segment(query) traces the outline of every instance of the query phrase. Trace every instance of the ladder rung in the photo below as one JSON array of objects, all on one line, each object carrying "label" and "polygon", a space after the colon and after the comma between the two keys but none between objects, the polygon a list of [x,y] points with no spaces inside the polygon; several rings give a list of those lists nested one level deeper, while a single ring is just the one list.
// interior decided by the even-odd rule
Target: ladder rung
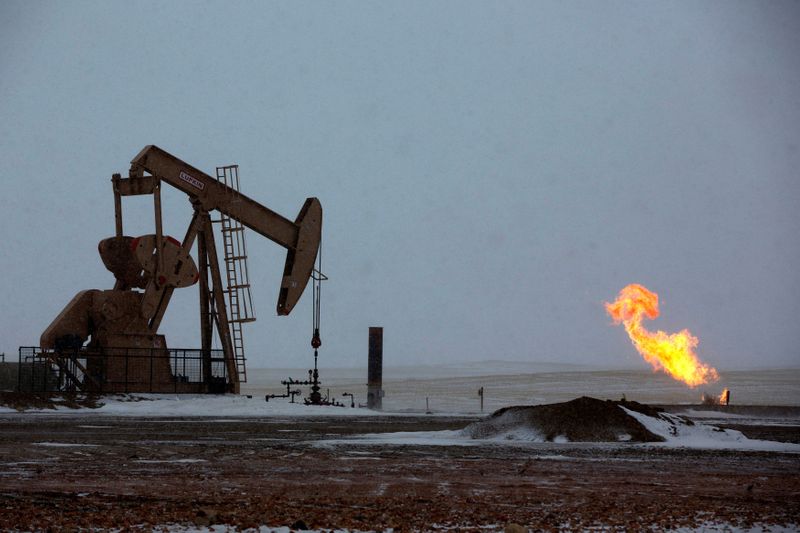
[{"label": "ladder rung", "polygon": [[[218,219],[211,219],[212,223],[219,223],[222,236],[222,253],[225,266],[227,302],[229,313],[229,322],[236,369],[240,383],[247,383],[247,377],[244,350],[244,342],[241,324],[254,321],[250,296],[250,285],[247,274],[247,259],[244,234],[244,227],[237,219],[222,213]],[[217,181],[228,187],[230,195],[230,202],[242,202],[243,200],[238,190],[239,184],[238,169],[234,166],[228,167],[216,167]]]}]

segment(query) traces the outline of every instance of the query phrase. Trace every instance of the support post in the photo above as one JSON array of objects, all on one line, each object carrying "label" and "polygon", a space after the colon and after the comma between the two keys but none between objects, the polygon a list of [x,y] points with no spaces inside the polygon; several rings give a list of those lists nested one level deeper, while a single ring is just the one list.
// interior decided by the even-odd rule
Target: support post
[{"label": "support post", "polygon": [[197,241],[199,285],[200,316],[201,336],[201,346],[203,377],[203,382],[207,388],[207,392],[210,392],[212,374],[211,361],[211,347],[213,331],[213,321],[211,313],[211,308],[209,300],[211,296],[209,291],[208,280],[208,258],[204,231],[197,234]]},{"label": "support post", "polygon": [[164,272],[163,257],[163,239],[162,216],[160,188],[160,180],[156,179],[155,186],[153,191],[155,219],[156,241],[155,251],[156,261],[154,278],[158,286],[162,285],[161,278]]},{"label": "support post", "polygon": [[114,195],[115,217],[115,221],[116,237],[123,237],[122,213],[121,196],[119,185],[122,176],[118,173],[112,174],[112,186]]},{"label": "support post", "polygon": [[368,360],[368,381],[367,406],[369,409],[382,410],[382,398],[384,394],[382,387],[382,367],[383,327],[369,327]]},{"label": "support post", "polygon": [[213,287],[212,291],[217,319],[217,330],[222,345],[225,363],[229,381],[233,393],[239,394],[240,387],[238,373],[235,362],[223,289],[212,225],[207,212],[203,212],[201,216],[203,220],[203,230],[207,252],[208,263],[211,273]]}]

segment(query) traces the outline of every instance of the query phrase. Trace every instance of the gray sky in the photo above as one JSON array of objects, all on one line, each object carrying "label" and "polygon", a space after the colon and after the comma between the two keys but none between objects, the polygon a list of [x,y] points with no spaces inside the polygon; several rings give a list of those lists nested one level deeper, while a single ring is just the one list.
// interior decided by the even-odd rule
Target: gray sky
[{"label": "gray sky", "polygon": [[[323,267],[331,279],[323,288],[323,366],[365,365],[368,325],[384,325],[386,362],[391,365],[505,359],[645,368],[621,327],[613,327],[603,307],[626,283],[639,282],[661,295],[661,317],[647,326],[672,331],[688,327],[700,340],[699,357],[719,368],[799,366],[800,102],[800,2],[291,2],[0,2],[0,231],[3,298],[0,307],[0,350],[15,358],[18,345],[37,345],[40,333],[77,291],[114,284],[96,252],[97,241],[114,233],[111,173],[126,173],[131,158],[146,144],[156,144],[208,173],[221,164],[239,163],[243,192],[292,220],[307,196],[318,196],[325,208]],[[285,251],[250,232],[250,269],[258,321],[246,327],[245,339],[251,367],[310,365],[310,291],[290,317],[277,317],[274,311]],[[199,347],[197,290],[178,290],[161,329],[171,347]],[[191,213],[186,197],[171,189],[165,193],[166,231],[182,239]],[[126,234],[153,233],[150,200],[125,198]]]}]

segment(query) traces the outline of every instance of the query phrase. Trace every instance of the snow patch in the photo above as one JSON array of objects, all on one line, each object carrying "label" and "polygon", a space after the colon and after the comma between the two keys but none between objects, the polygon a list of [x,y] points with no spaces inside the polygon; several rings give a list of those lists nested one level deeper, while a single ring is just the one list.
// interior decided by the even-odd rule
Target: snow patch
[{"label": "snow patch", "polygon": [[633,417],[649,431],[664,438],[665,442],[657,443],[649,443],[644,445],[651,446],[696,448],[703,449],[731,449],[755,451],[767,451],[800,453],[800,444],[778,442],[749,439],[738,431],[697,423],[689,423],[684,418],[668,413],[661,413],[658,418],[652,417],[620,406],[627,414]]},{"label": "snow patch", "polygon": [[[660,446],[676,448],[723,449],[800,453],[800,444],[747,439],[741,432],[693,422],[673,414],[662,412],[656,417],[650,416],[619,406],[626,414],[636,420],[650,432],[663,438],[665,442],[635,443],[641,446]],[[344,445],[453,446],[508,445],[533,445],[548,442],[539,432],[529,426],[517,426],[483,438],[475,438],[468,429],[420,432],[401,432],[355,435],[344,438],[315,441],[314,446],[325,447]],[[620,434],[615,443],[620,446],[634,445],[629,434]],[[555,444],[571,444],[566,435],[558,435],[551,442]]]},{"label": "snow patch", "polygon": [[355,435],[344,439],[332,439],[316,441],[313,446],[320,447],[328,447],[342,445],[394,445],[433,446],[472,446],[482,444],[480,441],[476,441],[466,436],[462,430],[444,430],[442,431],[414,432],[398,432]]},{"label": "snow patch", "polygon": [[[351,408],[311,406],[295,403],[274,401],[266,402],[263,397],[251,397],[229,394],[216,396],[187,394],[140,394],[107,396],[99,400],[102,406],[94,409],[85,408],[60,411],[59,414],[72,414],[83,416],[90,414],[127,417],[214,417],[219,423],[234,422],[236,417],[299,417],[362,416],[386,416],[383,413],[363,408]],[[44,414],[54,414],[51,409]]]},{"label": "snow patch", "polygon": [[720,419],[724,418],[729,419],[745,419],[750,418],[745,415],[721,411],[703,411],[691,409],[687,409],[684,414],[692,418],[709,418]]}]

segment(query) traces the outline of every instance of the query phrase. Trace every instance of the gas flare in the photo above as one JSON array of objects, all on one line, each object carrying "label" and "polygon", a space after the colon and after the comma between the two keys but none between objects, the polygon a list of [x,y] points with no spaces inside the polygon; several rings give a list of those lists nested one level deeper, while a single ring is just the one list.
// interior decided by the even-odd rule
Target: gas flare
[{"label": "gas flare", "polygon": [[616,324],[622,323],[637,350],[654,369],[664,371],[676,379],[685,383],[692,388],[719,379],[718,373],[714,368],[702,363],[694,352],[694,348],[698,345],[698,340],[686,329],[674,334],[669,334],[662,331],[650,332],[641,325],[644,318],[654,319],[659,316],[658,295],[639,284],[630,284],[621,290],[616,301],[604,305]]},{"label": "gas flare", "polygon": [[716,396],[705,393],[701,394],[701,403],[704,405],[720,405],[725,406],[729,405],[730,397],[730,391],[726,387],[718,397]]}]

